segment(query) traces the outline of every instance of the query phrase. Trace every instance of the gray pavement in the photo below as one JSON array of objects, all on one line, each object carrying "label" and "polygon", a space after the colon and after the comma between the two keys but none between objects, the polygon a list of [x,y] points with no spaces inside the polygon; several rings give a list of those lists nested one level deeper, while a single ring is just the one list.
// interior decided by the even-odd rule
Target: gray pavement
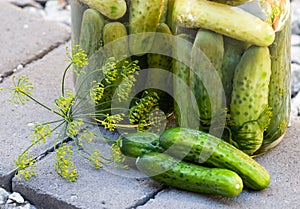
[{"label": "gray pavement", "polygon": [[[51,152],[37,163],[37,176],[28,181],[20,180],[13,176],[14,166],[13,159],[26,147],[30,144],[30,127],[35,121],[44,122],[55,119],[51,113],[32,103],[25,105],[14,105],[8,101],[9,97],[9,91],[0,91],[0,157],[0,186],[12,191],[20,192],[27,200],[39,209],[71,209],[79,208],[83,209],[114,208],[118,209],[133,208],[146,209],[159,208],[168,209],[229,208],[264,208],[268,209],[279,208],[300,208],[300,145],[299,141],[300,129],[300,117],[292,117],[290,126],[282,142],[274,150],[256,159],[271,173],[271,185],[265,190],[258,192],[244,190],[238,197],[232,199],[216,196],[210,196],[181,191],[161,185],[150,180],[135,170],[125,170],[107,167],[101,170],[96,170],[85,160],[76,155],[74,157],[74,164],[78,167],[79,179],[74,183],[68,183],[59,177],[53,166],[55,156]],[[50,106],[60,93],[60,82],[63,70],[66,65],[65,58],[65,46],[70,44],[70,29],[59,24],[34,17],[9,4],[0,2],[0,73],[8,75],[21,63],[25,68],[14,72],[17,76],[24,74],[28,76],[35,87],[33,95]],[[32,152],[37,156],[50,150],[54,138]],[[12,85],[11,76],[8,76],[0,84],[0,88],[6,88]],[[105,150],[107,145],[99,143],[94,145]],[[67,82],[68,88],[72,88],[72,80],[70,76]]]}]

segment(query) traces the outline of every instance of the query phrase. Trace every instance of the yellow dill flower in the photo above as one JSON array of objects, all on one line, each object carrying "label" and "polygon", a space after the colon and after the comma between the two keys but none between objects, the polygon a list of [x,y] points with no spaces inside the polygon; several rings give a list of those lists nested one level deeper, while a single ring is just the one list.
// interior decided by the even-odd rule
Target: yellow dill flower
[{"label": "yellow dill flower", "polygon": [[12,77],[13,81],[13,86],[12,86],[8,89],[12,90],[12,95],[11,93],[10,101],[14,103],[15,104],[25,104],[26,101],[29,101],[29,97],[33,94],[30,92],[33,88],[33,85],[30,81],[29,83],[29,78],[23,75],[19,77],[17,81],[15,81],[16,76],[15,75]]},{"label": "yellow dill flower", "polygon": [[94,169],[98,169],[102,168],[102,167],[101,163],[102,165],[101,156],[102,156],[100,152],[96,149],[95,148],[89,158],[89,160],[93,165],[96,168]]},{"label": "yellow dill flower", "polygon": [[72,161],[73,152],[71,146],[68,146],[64,144],[61,147],[60,146],[56,152],[55,167],[55,168],[57,172],[61,177],[65,179],[69,182],[73,182],[76,181],[78,176],[76,168]]},{"label": "yellow dill flower", "polygon": [[34,160],[32,155],[28,155],[30,154],[27,152],[20,154],[17,159],[14,160],[15,164],[15,166],[13,166],[17,169],[17,173],[21,179],[22,176],[25,180],[29,180],[32,177],[36,175],[35,170],[36,166],[34,163],[37,161],[35,160]]},{"label": "yellow dill flower", "polygon": [[71,56],[68,50],[68,46],[66,46],[66,54],[68,58],[69,59],[67,61],[71,62],[74,66],[75,67],[74,71],[78,76],[79,74],[86,72],[82,70],[83,67],[88,65],[88,59],[87,55],[83,49],[78,45],[76,45],[72,48],[72,52]]},{"label": "yellow dill flower", "polygon": [[33,144],[40,144],[41,140],[42,141],[45,143],[46,143],[46,139],[47,137],[51,137],[53,131],[50,126],[49,124],[44,125],[37,122],[33,129],[33,133],[30,136],[31,140]]},{"label": "yellow dill flower", "polygon": [[75,95],[69,91],[67,91],[66,94],[66,96],[62,96],[58,99],[55,102],[55,106],[56,106],[58,111],[63,115],[61,116],[67,116],[71,108],[74,103]]},{"label": "yellow dill flower", "polygon": [[101,122],[102,123],[100,124],[104,126],[104,128],[111,130],[109,131],[113,131],[116,127],[119,122],[123,120],[124,114],[117,114],[115,115],[107,115],[107,117]]},{"label": "yellow dill flower", "polygon": [[82,127],[84,123],[83,120],[79,119],[78,120],[70,121],[72,122],[68,123],[68,128],[67,126],[66,134],[67,136],[75,138],[78,134]]}]

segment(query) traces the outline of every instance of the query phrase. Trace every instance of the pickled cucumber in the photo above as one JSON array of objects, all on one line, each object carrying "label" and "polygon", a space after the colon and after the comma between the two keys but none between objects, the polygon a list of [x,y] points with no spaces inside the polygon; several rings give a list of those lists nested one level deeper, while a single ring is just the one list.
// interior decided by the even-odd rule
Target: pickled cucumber
[{"label": "pickled cucumber", "polygon": [[[192,90],[189,85],[190,85],[190,66],[189,68],[191,57],[191,51],[192,45],[190,36],[186,34],[178,34],[173,47],[173,57],[174,59],[172,63],[173,75],[174,73],[173,82],[173,94],[175,102],[174,105],[174,113],[178,124],[183,127],[187,127],[199,129],[199,116],[198,109],[197,105],[193,103],[191,99],[192,95]],[[188,63],[184,62],[188,60]]]},{"label": "pickled cucumber", "polygon": [[270,144],[273,142],[284,134],[286,130],[288,124],[290,112],[290,83],[288,80],[290,77],[291,66],[290,61],[290,41],[291,33],[289,25],[290,25],[290,18],[286,23],[285,27],[280,31],[276,32],[276,37],[274,43],[270,46],[271,62],[272,70],[269,88],[269,104],[272,110],[272,117],[271,122],[269,126],[265,133],[265,137],[260,151],[264,151],[264,149],[268,149],[276,145],[276,141],[274,145]]},{"label": "pickled cucumber", "polygon": [[105,22],[103,16],[97,11],[93,9],[87,9],[83,14],[81,30],[79,44],[80,42],[80,47],[85,50],[86,55],[89,57],[102,47],[102,43],[103,29]]},{"label": "pickled cucumber", "polygon": [[[124,58],[128,58],[130,53],[129,52],[127,32],[126,28],[122,23],[118,22],[110,22],[105,25],[103,31],[103,40],[106,51],[107,49],[117,60],[121,60]],[[111,43],[111,45],[107,44]]]},{"label": "pickled cucumber", "polygon": [[[159,104],[161,109],[168,111],[172,110],[174,108],[170,108],[170,104],[172,104],[171,98],[167,95],[166,91],[169,91],[169,94],[172,90],[172,78],[171,73],[163,75],[158,71],[149,71],[147,75],[146,85],[155,87],[158,89],[153,89],[150,91],[155,91],[158,95],[160,99]],[[156,32],[165,34],[163,37],[158,34],[155,35],[155,39],[151,51],[154,52],[158,52],[165,53],[171,55],[172,53],[172,34],[168,25],[164,23],[160,23],[157,28]],[[148,53],[147,58],[148,68],[152,68],[165,70],[171,72],[172,68],[172,57],[162,54],[152,53]],[[161,46],[165,46],[162,50]]]},{"label": "pickled cucumber", "polygon": [[175,2],[173,14],[173,22],[176,22],[179,26],[191,28],[203,28],[208,29],[227,36],[240,40],[245,41],[258,46],[268,46],[272,44],[275,37],[275,33],[272,26],[251,14],[241,9],[236,7],[232,7],[224,4],[203,0],[182,0]]},{"label": "pickled cucumber", "polygon": [[118,19],[122,17],[126,12],[127,8],[126,1],[124,0],[79,0],[82,2],[86,4],[90,7],[95,9],[105,16],[111,19]]},{"label": "pickled cucumber", "polygon": [[152,46],[154,39],[154,34],[147,34],[147,32],[155,32],[158,24],[161,19],[162,13],[164,10],[166,0],[155,0],[149,1],[131,0],[130,4],[129,25],[129,30],[130,34],[138,34],[138,36],[130,36],[129,40],[129,44],[130,50],[133,55],[141,55],[150,50]]},{"label": "pickled cucumber", "polygon": [[221,77],[224,90],[226,99],[226,104],[228,108],[231,102],[232,83],[236,67],[240,61],[241,57],[243,53],[246,48],[246,44],[244,42],[237,40],[224,36],[224,53],[223,62],[221,68]]},{"label": "pickled cucumber", "polygon": [[[190,75],[190,84],[197,102],[200,115],[201,125],[200,130],[208,131],[212,122],[211,119],[217,114],[221,114],[223,104],[222,97],[220,90],[222,89],[221,82],[221,76],[220,69],[222,64],[224,52],[223,36],[212,31],[203,29],[200,29],[197,33],[194,42],[192,50],[191,63],[192,61],[193,70]],[[217,79],[219,82],[220,86],[217,85]]]},{"label": "pickled cucumber", "polygon": [[242,5],[243,4],[252,0],[209,0],[212,1],[220,3],[229,5],[234,6]]},{"label": "pickled cucumber", "polygon": [[271,74],[271,66],[270,53],[268,47],[251,46],[251,47],[247,49],[243,55],[239,64],[237,65],[233,81],[233,88],[230,109],[231,118],[233,121],[233,140],[239,149],[250,155],[259,149],[262,144],[263,138],[263,133],[270,123],[271,115],[268,104],[269,83]]},{"label": "pickled cucumber", "polygon": [[[151,51],[155,52],[159,52],[162,51],[167,53],[172,51],[172,34],[168,25],[164,23],[159,23],[156,30],[157,33],[163,33],[167,35],[163,36],[156,36],[155,39],[153,46]],[[148,67],[153,68],[157,68],[164,69],[169,71],[171,68],[172,57],[166,56],[162,54],[157,54],[149,53],[147,56]],[[164,46],[164,49],[161,49],[161,46]],[[155,79],[159,79],[157,75]]]}]

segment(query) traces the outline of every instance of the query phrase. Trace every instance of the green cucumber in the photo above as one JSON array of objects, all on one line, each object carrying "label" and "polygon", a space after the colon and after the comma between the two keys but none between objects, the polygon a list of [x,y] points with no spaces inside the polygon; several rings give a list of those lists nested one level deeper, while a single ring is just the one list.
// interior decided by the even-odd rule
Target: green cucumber
[{"label": "green cucumber", "polygon": [[221,74],[222,82],[226,98],[226,103],[228,108],[231,101],[231,96],[233,79],[236,67],[240,61],[242,55],[246,47],[244,42],[237,40],[224,36],[224,53],[223,62],[221,68]]},{"label": "green cucumber", "polygon": [[240,194],[243,188],[243,183],[241,178],[234,172],[227,169],[217,168],[210,168],[197,165],[185,162],[181,162],[170,156],[160,153],[151,152],[151,153],[145,154],[139,157],[136,162],[136,165],[139,170],[153,179],[157,181],[173,187],[194,192],[201,193],[222,195],[228,197],[234,197]]},{"label": "green cucumber", "polygon": [[161,18],[162,12],[160,12],[164,10],[166,0],[157,0],[147,1],[135,0],[131,0],[130,5],[129,26],[129,30],[130,34],[139,34],[135,36],[130,36],[129,40],[129,44],[130,50],[133,55],[141,55],[150,50],[152,46],[154,39],[154,34],[147,34],[147,32],[155,32],[158,24]]},{"label": "green cucumber", "polygon": [[87,9],[87,6],[82,4],[79,0],[72,0],[74,1],[70,2],[71,8],[71,13],[70,11],[71,17],[72,26],[71,29],[71,40],[72,46],[79,45],[79,41],[81,28],[82,19],[84,11]]},{"label": "green cucumber", "polygon": [[87,9],[83,14],[81,30],[79,43],[81,48],[85,50],[86,55],[89,57],[94,54],[97,50],[101,48],[103,43],[102,44],[103,29],[105,22],[103,16],[97,11],[93,9]]},{"label": "green cucumber", "polygon": [[[193,128],[199,129],[198,108],[196,104],[192,105],[191,99],[192,93],[190,87],[190,68],[189,66],[191,58],[191,51],[192,45],[190,36],[186,34],[180,34],[176,36],[176,37],[172,51],[173,60],[172,65],[173,75],[173,86],[174,108],[174,112],[176,120],[179,126]],[[187,61],[189,63],[183,63]]]},{"label": "green cucumber", "polygon": [[[272,71],[271,76],[269,87],[269,96],[268,100],[272,111],[272,118],[269,126],[265,133],[265,137],[260,151],[270,148],[278,143],[275,141],[283,135],[286,131],[290,115],[290,75],[291,71],[290,56],[290,43],[291,32],[289,26],[289,19],[284,28],[276,33],[276,37],[274,43],[270,46],[271,62],[271,67]],[[273,141],[276,143],[272,145]]]},{"label": "green cucumber", "polygon": [[209,0],[211,1],[220,3],[229,5],[234,6],[238,6],[250,1],[252,0]]},{"label": "green cucumber", "polygon": [[187,161],[195,163],[204,163],[208,165],[220,168],[225,168],[236,172],[243,180],[245,186],[254,190],[261,190],[267,188],[270,182],[270,176],[266,169],[246,154],[232,145],[218,138],[204,132],[186,128],[175,127],[177,128],[171,128],[165,131],[160,137],[159,145],[166,149],[166,153],[178,158]]},{"label": "green cucumber", "polygon": [[166,23],[167,21],[168,8],[169,0],[164,0],[165,5],[163,7],[162,12],[161,10],[160,21],[158,22],[162,23]]},{"label": "green cucumber", "polygon": [[[211,80],[213,79],[217,79],[221,82],[221,78],[220,69],[222,64],[224,52],[223,36],[212,31],[203,29],[199,29],[197,33],[193,44],[191,60],[193,68],[193,72],[191,72],[190,79],[190,85],[193,90],[193,93],[197,101],[199,111],[200,115],[201,125],[200,129],[208,131],[211,124],[211,120],[214,115],[222,112],[222,103],[223,105],[222,96],[218,93],[220,93],[219,88],[216,88],[217,82]],[[206,70],[215,72],[217,75],[213,77],[205,72]],[[212,102],[212,98],[218,98]],[[210,91],[208,94],[209,89],[214,91]]]},{"label": "green cucumber", "polygon": [[172,32],[174,32],[176,27],[173,23],[172,17],[173,13],[175,0],[168,0],[168,6],[167,17],[166,22],[171,29]]},{"label": "green cucumber", "polygon": [[[175,1],[174,9],[172,17],[174,23],[178,24],[180,26],[190,28],[203,28],[211,30],[224,35],[256,45],[261,46],[268,46],[272,44],[275,37],[275,33],[271,25],[265,22],[251,14],[239,8],[223,4],[210,1],[202,0],[183,0],[179,1]],[[186,5],[190,5],[189,7]]]},{"label": "green cucumber", "polygon": [[[126,28],[122,23],[118,22],[112,22],[105,24],[105,25],[103,29],[103,36],[104,48],[109,51],[109,53],[118,60],[122,60],[123,58],[127,58],[130,56],[129,53],[127,32]],[[111,43],[108,47],[106,46],[110,43]]]},{"label": "green cucumber", "polygon": [[269,125],[271,117],[271,112],[269,111],[268,100],[269,85],[271,73],[271,66],[270,53],[268,47],[251,46],[244,53],[239,64],[236,66],[233,82],[233,86],[232,97],[230,107],[230,113],[233,124],[232,129],[233,135],[233,140],[236,144],[238,148],[250,155],[251,155],[259,149],[263,141],[263,133]]},{"label": "green cucumber", "polygon": [[86,4],[90,7],[97,10],[98,11],[102,14],[110,19],[114,19],[113,20],[121,18],[126,12],[127,8],[126,1],[124,0],[79,0],[82,2]]},{"label": "green cucumber", "polygon": [[[171,55],[172,47],[172,34],[167,24],[163,23],[159,23],[156,30],[157,33],[163,33],[166,35],[161,38],[156,36],[154,40],[154,43],[151,51],[157,52],[161,51],[170,52]],[[171,67],[172,58],[161,54],[156,54],[148,53],[147,56],[148,67],[151,68],[155,68],[164,69],[168,71],[170,71]],[[155,78],[152,79],[159,79],[159,75],[155,75]],[[161,46],[165,46],[163,50],[162,51]]]},{"label": "green cucumber", "polygon": [[163,148],[159,146],[159,135],[149,132],[138,132],[134,133],[121,135],[119,139],[121,140],[120,149],[123,154],[129,157],[133,157],[136,158],[141,155],[146,153],[153,152],[164,152]]},{"label": "green cucumber", "polygon": [[[103,35],[103,29],[105,22],[104,18],[99,12],[94,9],[86,9],[83,14],[82,19],[80,32],[79,43],[80,47],[84,50],[87,55],[88,59],[88,66],[84,67],[85,74],[90,76],[78,76],[75,72],[74,77],[74,82],[76,83],[75,88],[79,98],[83,100],[90,101],[91,99],[89,95],[88,91],[92,88],[93,82],[99,79],[99,73],[92,73],[101,66],[104,61],[102,51],[100,50],[103,45],[102,39]],[[87,104],[89,102],[82,102],[81,105],[83,105],[80,109],[88,109]]]},{"label": "green cucumber", "polygon": [[[154,91],[158,94],[159,98],[160,108],[166,111],[170,109],[170,103],[172,106],[172,99],[164,92],[169,90],[169,94],[172,89],[171,83],[172,85],[172,80],[171,73],[166,73],[165,76],[160,73],[162,72],[158,71],[149,70],[147,75],[146,84],[155,88],[147,91],[149,92]],[[155,35],[153,46],[151,50],[153,52],[166,52],[171,55],[172,51],[172,34],[167,24],[163,23],[158,24],[156,32],[159,33]],[[156,69],[165,70],[169,72],[172,70],[172,57],[161,54],[155,53],[148,53],[147,58],[148,68],[152,68]],[[158,35],[163,33],[165,36]],[[162,50],[161,46],[165,46]]]},{"label": "green cucumber", "polygon": [[[197,48],[201,50],[207,57],[211,62],[217,71],[220,70],[222,64],[224,53],[224,48],[223,37],[222,35],[209,30],[203,29],[199,29],[197,33],[194,41],[193,48]],[[192,58],[194,58],[193,56],[192,54]]]},{"label": "green cucumber", "polygon": [[126,62],[130,62],[128,45],[127,32],[125,27],[122,23],[118,22],[109,22],[104,25],[103,32],[103,39],[104,47],[102,48],[103,52],[103,58],[107,59],[112,57],[116,60],[117,72],[116,79],[108,84],[104,78],[101,83],[106,87],[100,101],[97,102],[96,110],[103,113],[110,114],[111,103],[114,95],[115,91],[121,82],[122,80],[121,76],[122,70],[122,66],[126,66]]}]

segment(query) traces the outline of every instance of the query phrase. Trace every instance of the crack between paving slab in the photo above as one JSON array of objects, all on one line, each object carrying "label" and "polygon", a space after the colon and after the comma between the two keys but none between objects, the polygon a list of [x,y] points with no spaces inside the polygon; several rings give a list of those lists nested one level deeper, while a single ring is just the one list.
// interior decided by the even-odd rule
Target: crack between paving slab
[{"label": "crack between paving slab", "polygon": [[35,56],[31,58],[24,63],[21,63],[14,68],[15,69],[9,70],[7,71],[2,74],[0,74],[0,83],[3,83],[4,80],[12,75],[16,72],[18,71],[18,66],[21,65],[22,65],[22,68],[42,58],[50,52],[62,45],[67,43],[67,42],[71,40],[71,38],[70,36],[64,40],[60,42],[58,42],[52,45],[48,48],[43,50],[40,52]]},{"label": "crack between paving slab", "polygon": [[156,196],[161,192],[167,188],[169,187],[166,186],[164,186],[160,189],[159,189],[156,191],[146,196],[146,197],[141,199],[137,201],[137,203],[132,206],[131,206],[125,209],[135,209],[140,206],[146,205],[149,201],[155,199]]},{"label": "crack between paving slab", "polygon": [[[54,146],[52,146],[41,153],[34,158],[32,159],[37,161],[34,163],[36,163],[40,161],[46,157],[48,155],[52,153],[64,143],[68,143],[68,142],[72,141],[72,139],[68,137],[66,137],[60,142],[59,142]],[[15,176],[17,172],[17,169],[13,169],[8,175],[8,188],[5,189],[7,189],[11,192],[13,192],[12,183],[13,179]]]}]

